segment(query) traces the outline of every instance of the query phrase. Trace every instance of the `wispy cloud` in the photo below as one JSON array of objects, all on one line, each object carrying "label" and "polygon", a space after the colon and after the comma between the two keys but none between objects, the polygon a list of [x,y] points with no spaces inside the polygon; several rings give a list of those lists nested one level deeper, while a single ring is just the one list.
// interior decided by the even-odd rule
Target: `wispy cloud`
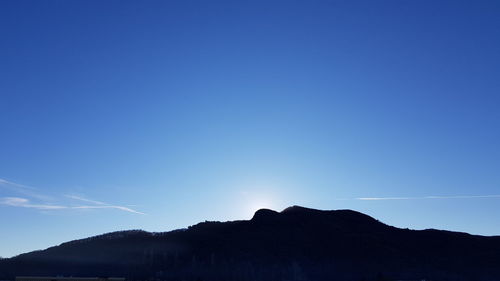
[{"label": "wispy cloud", "polygon": [[79,201],[81,201],[87,203],[93,204],[94,205],[75,206],[71,208],[76,209],[116,209],[132,213],[141,214],[143,215],[146,214],[135,210],[128,207],[109,204],[104,202],[94,200],[79,196],[73,195],[65,195],[65,197]]},{"label": "wispy cloud", "polygon": [[2,197],[4,198],[0,198],[0,204],[15,207],[31,208],[43,210],[52,210],[65,209],[68,207],[58,205],[44,204],[32,204],[29,200],[25,198],[13,197]]},{"label": "wispy cloud", "polygon": [[[0,179],[0,186],[14,192],[30,197],[31,199],[16,196],[4,197],[0,197],[0,205],[14,207],[29,208],[41,210],[58,210],[81,209],[114,209],[131,213],[145,215],[145,213],[135,210],[129,207],[106,203],[105,202],[89,199],[82,196],[70,195],[59,196],[56,198],[40,194],[36,188],[8,181],[4,179]],[[54,204],[53,201],[61,201],[62,198],[70,199],[86,203],[84,204]],[[34,201],[41,201],[33,204],[32,199],[37,199]],[[54,199],[61,198],[58,200]]]},{"label": "wispy cloud", "polygon": [[87,205],[85,206],[77,206],[71,207],[69,208],[76,209],[115,209],[132,213],[138,214],[145,215],[145,213],[137,211],[133,209],[126,207],[122,206],[110,205],[105,205],[91,206]]},{"label": "wispy cloud", "polygon": [[103,202],[89,199],[80,196],[74,195],[65,195],[65,197],[76,200],[88,203],[91,203],[97,205],[108,205],[108,204]]},{"label": "wispy cloud", "polygon": [[115,205],[106,205],[108,204],[100,205],[78,205],[74,206],[68,205],[62,205],[42,203],[32,203],[29,199],[25,198],[15,197],[4,197],[0,199],[0,205],[15,207],[30,208],[41,210],[62,210],[67,209],[65,210],[72,209],[115,209],[132,213],[138,214],[145,215],[145,213],[137,211],[133,209],[127,207]]},{"label": "wispy cloud", "polygon": [[0,188],[6,189],[16,193],[18,194],[22,194],[29,197],[34,198],[45,201],[49,201],[54,198],[50,196],[45,195],[41,194],[40,193],[37,188],[30,186],[17,183],[0,178]]},{"label": "wispy cloud", "polygon": [[373,201],[384,200],[414,200],[435,199],[467,199],[488,198],[500,198],[500,195],[456,195],[452,196],[434,196],[412,197],[363,197],[355,198],[355,200]]}]

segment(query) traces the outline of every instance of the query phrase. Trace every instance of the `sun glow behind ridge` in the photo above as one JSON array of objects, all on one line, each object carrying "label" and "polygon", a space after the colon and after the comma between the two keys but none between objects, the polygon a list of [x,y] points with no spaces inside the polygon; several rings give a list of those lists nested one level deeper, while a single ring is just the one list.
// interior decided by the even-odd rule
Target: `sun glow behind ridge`
[{"label": "sun glow behind ridge", "polygon": [[262,209],[269,209],[273,210],[278,211],[286,207],[284,203],[281,198],[274,195],[268,191],[260,192],[254,191],[256,192],[241,192],[242,196],[243,202],[241,202],[241,209],[244,215],[244,217],[251,218],[257,210]]}]

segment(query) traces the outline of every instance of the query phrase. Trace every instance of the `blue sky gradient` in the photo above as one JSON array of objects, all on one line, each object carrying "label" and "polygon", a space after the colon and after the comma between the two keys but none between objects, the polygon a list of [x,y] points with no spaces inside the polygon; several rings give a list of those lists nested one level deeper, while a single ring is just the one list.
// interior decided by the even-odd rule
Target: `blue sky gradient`
[{"label": "blue sky gradient", "polygon": [[[500,1],[490,1],[170,1],[1,1],[0,12],[0,255],[5,257],[109,231],[128,229],[166,231],[207,220],[248,219],[260,206],[279,210],[294,204],[323,209],[349,208],[364,212],[394,226],[414,228],[441,228],[487,235],[500,235],[500,155]],[[373,198],[405,197],[391,200],[359,200]]]}]

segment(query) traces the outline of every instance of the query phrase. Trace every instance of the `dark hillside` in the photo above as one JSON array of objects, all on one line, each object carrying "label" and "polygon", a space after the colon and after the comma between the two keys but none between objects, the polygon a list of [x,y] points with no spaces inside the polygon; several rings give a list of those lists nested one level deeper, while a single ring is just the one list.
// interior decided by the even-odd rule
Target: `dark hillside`
[{"label": "dark hillside", "polygon": [[0,261],[0,279],[11,279],[17,275],[117,276],[124,276],[130,279],[189,280],[357,280],[421,280],[500,280],[500,237],[486,237],[454,232],[434,230],[415,231],[391,227],[361,213],[349,210],[323,211],[294,206],[279,212],[264,209],[257,211],[250,221],[216,222],[203,222],[183,230],[161,233],[152,233],[141,231],[127,231],[111,233],[66,243],[41,251],[32,252]]}]

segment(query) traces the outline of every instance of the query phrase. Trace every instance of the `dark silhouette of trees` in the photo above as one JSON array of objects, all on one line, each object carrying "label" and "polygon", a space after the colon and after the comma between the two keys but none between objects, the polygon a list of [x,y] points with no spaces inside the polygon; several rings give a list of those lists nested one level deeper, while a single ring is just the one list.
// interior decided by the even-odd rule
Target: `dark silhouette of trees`
[{"label": "dark silhouette of trees", "polygon": [[452,232],[433,230],[415,231],[391,227],[363,214],[349,210],[321,211],[293,206],[280,213],[269,210],[258,211],[252,220],[229,222],[204,222],[182,230],[160,233],[150,233],[136,230],[112,233],[66,243],[45,250],[24,254],[14,258],[0,260],[0,279],[12,279],[17,275],[122,276],[129,280],[194,281],[200,279],[204,281],[331,281],[364,281],[420,280],[422,276],[435,280],[463,281],[472,280],[500,280],[500,237],[484,237]]}]

